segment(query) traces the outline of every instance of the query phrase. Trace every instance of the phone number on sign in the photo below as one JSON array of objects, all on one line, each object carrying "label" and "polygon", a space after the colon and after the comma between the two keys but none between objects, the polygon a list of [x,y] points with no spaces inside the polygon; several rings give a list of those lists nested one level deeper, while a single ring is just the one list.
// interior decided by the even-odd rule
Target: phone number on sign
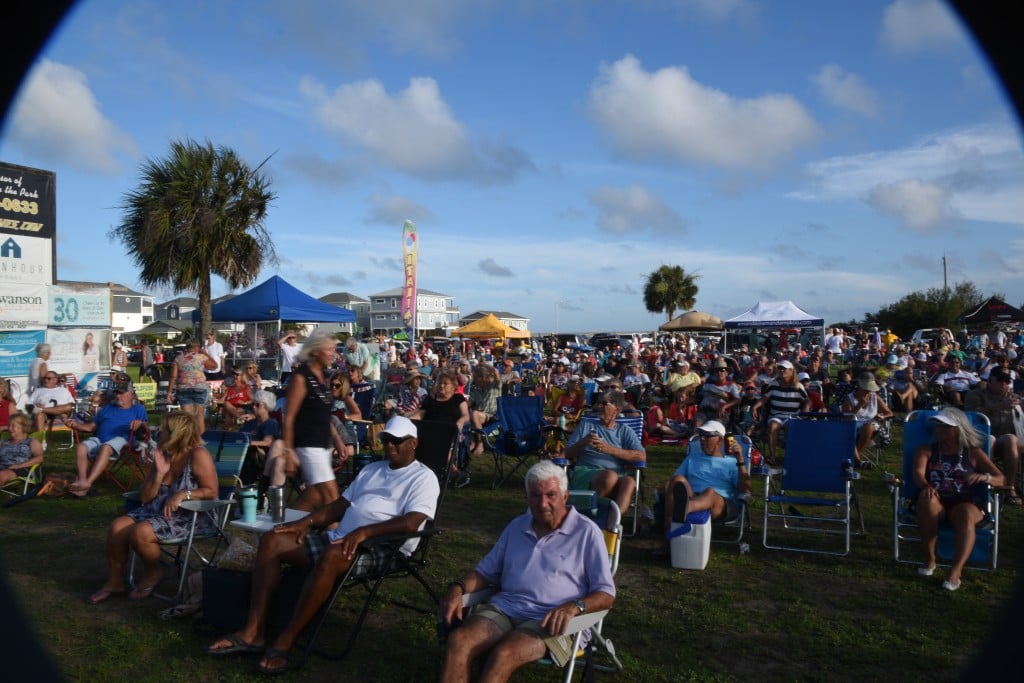
[{"label": "phone number on sign", "polygon": [[38,206],[37,202],[31,201],[21,200],[4,197],[0,202],[0,206],[5,210],[17,213],[24,213],[34,215],[38,214]]}]

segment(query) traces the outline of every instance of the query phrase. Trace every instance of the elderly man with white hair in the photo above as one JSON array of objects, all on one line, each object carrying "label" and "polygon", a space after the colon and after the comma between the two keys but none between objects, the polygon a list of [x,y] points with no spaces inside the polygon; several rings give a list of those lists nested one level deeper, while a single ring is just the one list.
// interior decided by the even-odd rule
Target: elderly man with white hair
[{"label": "elderly man with white hair", "polygon": [[564,634],[569,621],[580,614],[611,608],[616,594],[607,551],[599,526],[568,505],[568,484],[564,470],[549,461],[540,461],[526,472],[526,491],[530,511],[518,516],[508,525],[490,552],[469,572],[451,583],[441,606],[440,615],[448,626],[464,618],[462,595],[496,585],[498,592],[468,615],[462,625],[453,631],[447,642],[441,680],[447,682],[470,681],[474,659],[482,661],[479,680],[505,681],[519,668],[548,654],[562,666],[573,656],[571,639]]}]

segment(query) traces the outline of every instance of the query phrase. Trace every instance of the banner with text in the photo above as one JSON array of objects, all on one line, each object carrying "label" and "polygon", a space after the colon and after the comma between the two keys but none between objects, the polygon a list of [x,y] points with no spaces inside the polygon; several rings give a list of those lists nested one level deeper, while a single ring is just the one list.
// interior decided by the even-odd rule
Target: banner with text
[{"label": "banner with text", "polygon": [[54,172],[26,167],[0,162],[0,233],[37,237],[52,240],[56,237],[56,177]]},{"label": "banner with text", "polygon": [[52,240],[45,238],[0,234],[0,284],[16,283],[52,285],[53,261],[53,251]]},{"label": "banner with text", "polygon": [[48,293],[46,285],[36,284],[7,284],[0,291],[0,330],[22,330],[46,327],[48,315]]},{"label": "banner with text", "polygon": [[35,346],[45,341],[46,330],[0,331],[0,375],[6,378],[17,377],[26,377],[32,362],[35,358]]},{"label": "banner with text", "polygon": [[51,329],[47,333],[47,341],[51,346],[51,357],[46,365],[60,373],[70,373],[80,377],[86,373],[110,370],[110,329]]},{"label": "banner with text", "polygon": [[49,293],[50,297],[49,326],[97,327],[109,327],[111,323],[111,297],[109,288],[77,289],[55,285],[50,287]]},{"label": "banner with text", "polygon": [[415,338],[417,305],[417,295],[416,274],[418,254],[418,237],[416,227],[412,221],[406,220],[403,227],[402,241],[404,272],[404,279],[401,303],[401,316],[406,332],[409,336],[410,340]]}]

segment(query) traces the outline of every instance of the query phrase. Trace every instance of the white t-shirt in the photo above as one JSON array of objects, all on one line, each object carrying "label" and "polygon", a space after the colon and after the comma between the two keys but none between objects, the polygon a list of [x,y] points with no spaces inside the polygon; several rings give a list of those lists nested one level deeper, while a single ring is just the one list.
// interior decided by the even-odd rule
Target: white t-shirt
[{"label": "white t-shirt", "polygon": [[203,369],[208,374],[213,374],[223,372],[223,364],[224,350],[222,344],[215,341],[214,342],[205,346],[205,353],[217,362],[217,367],[213,369]]},{"label": "white t-shirt", "polygon": [[282,372],[292,372],[293,365],[301,348],[298,344],[292,345],[285,343],[281,345],[282,359]]},{"label": "white t-shirt", "polygon": [[[335,542],[354,530],[365,526],[390,520],[412,512],[420,512],[433,519],[441,487],[436,476],[430,468],[418,461],[399,469],[391,469],[387,461],[377,461],[366,466],[342,495],[352,504],[345,512],[337,528],[328,532],[328,539]],[[418,544],[418,539],[411,539],[403,544],[402,551],[406,554],[413,552]]]},{"label": "white t-shirt", "polygon": [[62,406],[74,403],[74,398],[66,387],[58,387],[40,387],[34,390],[30,397],[30,402],[34,405],[41,408],[45,407]]}]

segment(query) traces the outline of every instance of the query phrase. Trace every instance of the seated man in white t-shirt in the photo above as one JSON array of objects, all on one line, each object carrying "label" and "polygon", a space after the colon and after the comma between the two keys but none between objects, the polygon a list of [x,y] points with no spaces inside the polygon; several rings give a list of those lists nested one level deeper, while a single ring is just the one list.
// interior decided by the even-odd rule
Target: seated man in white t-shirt
[{"label": "seated man in white t-shirt", "polygon": [[42,385],[34,390],[29,398],[29,403],[32,407],[33,431],[39,431],[45,430],[49,420],[68,418],[74,410],[74,398],[66,387],[58,386],[58,374],[50,369],[42,377]]},{"label": "seated man in white t-shirt", "polygon": [[[356,578],[382,570],[390,555],[390,549],[378,548],[362,553],[357,552],[362,541],[378,536],[409,533],[419,530],[435,514],[440,485],[433,471],[415,458],[417,428],[408,418],[397,416],[390,419],[381,435],[387,459],[366,465],[340,498],[300,520],[278,526],[261,537],[253,574],[251,597],[247,621],[240,630],[214,642],[206,651],[212,655],[264,652],[258,667],[262,673],[281,673],[291,666],[291,650],[298,636],[330,595],[336,580],[357,563],[350,576]],[[290,622],[270,644],[266,640],[265,626],[268,609],[285,563],[310,570]],[[401,548],[404,553],[413,553],[418,541],[412,538]],[[338,527],[329,531],[325,530],[337,521]]]}]

